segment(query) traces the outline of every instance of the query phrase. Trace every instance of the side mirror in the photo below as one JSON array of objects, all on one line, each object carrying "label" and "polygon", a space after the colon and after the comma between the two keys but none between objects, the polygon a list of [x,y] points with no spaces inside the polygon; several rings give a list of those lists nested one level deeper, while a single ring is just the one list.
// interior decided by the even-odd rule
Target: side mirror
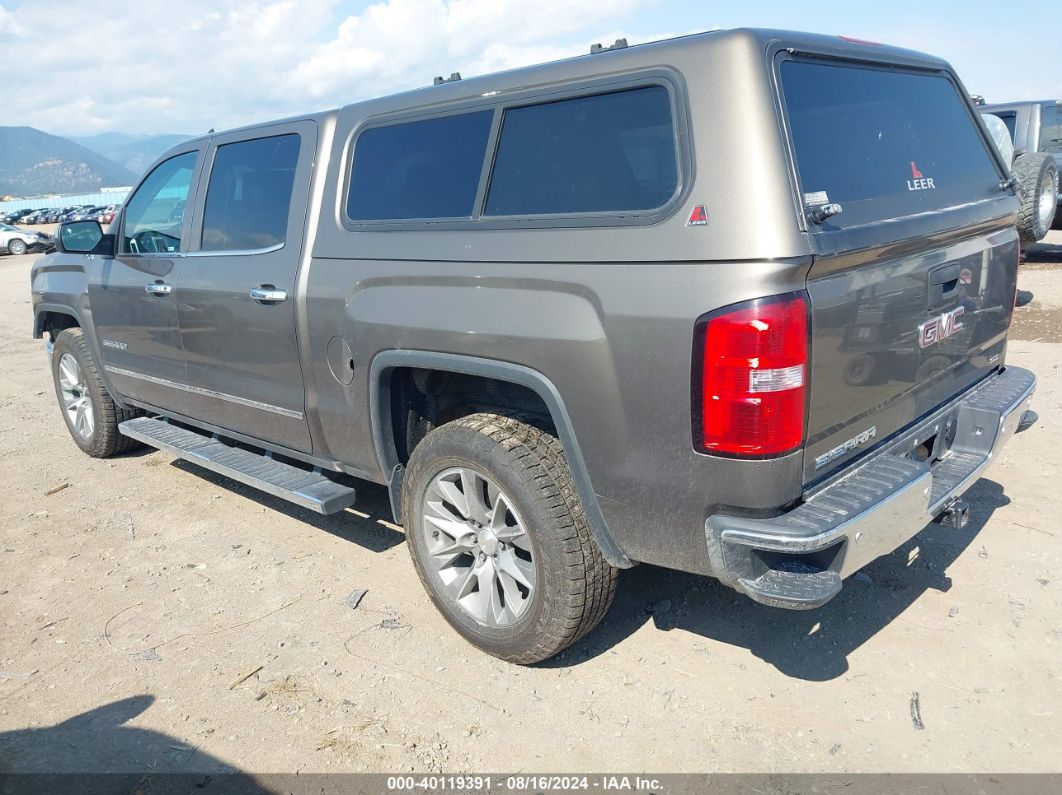
[{"label": "side mirror", "polygon": [[114,256],[114,235],[104,234],[99,221],[85,221],[64,222],[60,227],[56,240],[57,250],[61,252],[89,254],[98,254],[108,256]]}]

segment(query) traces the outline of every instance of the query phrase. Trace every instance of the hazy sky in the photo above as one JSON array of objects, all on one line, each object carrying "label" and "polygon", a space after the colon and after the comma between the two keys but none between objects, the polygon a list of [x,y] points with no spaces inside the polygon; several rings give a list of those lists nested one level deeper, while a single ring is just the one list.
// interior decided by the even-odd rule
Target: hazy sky
[{"label": "hazy sky", "polygon": [[959,1],[921,0],[780,2],[685,0],[335,0],[0,0],[0,61],[4,72],[0,125],[27,125],[64,135],[86,135],[103,131],[197,133],[337,106],[368,97],[429,84],[434,75],[460,71],[465,77],[587,52],[590,43],[626,36],[632,43],[720,27],[772,27],[851,35],[929,52],[950,60],[969,89],[991,101],[1062,97],[1062,61],[1059,57],[1062,7],[1060,0]]}]

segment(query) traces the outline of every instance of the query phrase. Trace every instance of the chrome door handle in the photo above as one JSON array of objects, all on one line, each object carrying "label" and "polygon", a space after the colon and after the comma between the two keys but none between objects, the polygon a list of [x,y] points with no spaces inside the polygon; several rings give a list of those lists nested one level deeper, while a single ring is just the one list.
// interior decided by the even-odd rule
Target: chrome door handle
[{"label": "chrome door handle", "polygon": [[145,291],[150,294],[158,296],[165,296],[171,294],[173,289],[171,285],[160,282],[145,284]]},{"label": "chrome door handle", "polygon": [[252,288],[249,293],[250,299],[263,303],[280,303],[287,299],[287,291],[269,286],[262,286],[260,287]]}]

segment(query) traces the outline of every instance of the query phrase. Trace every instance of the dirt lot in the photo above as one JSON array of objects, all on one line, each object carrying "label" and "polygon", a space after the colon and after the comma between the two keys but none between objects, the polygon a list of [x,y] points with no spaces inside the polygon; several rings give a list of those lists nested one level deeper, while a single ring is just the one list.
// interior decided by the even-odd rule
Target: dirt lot
[{"label": "dirt lot", "polygon": [[[1037,371],[1039,425],[1016,439],[971,492],[972,523],[964,532],[932,525],[900,550],[872,564],[824,609],[800,614],[761,607],[708,580],[644,566],[622,573],[619,595],[603,626],[561,658],[536,668],[516,668],[478,653],[459,638],[434,611],[413,573],[400,530],[389,524],[385,491],[366,485],[356,511],[325,519],[151,451],[100,462],[79,454],[60,418],[41,342],[30,339],[29,257],[0,256],[0,571],[0,770],[297,771],[413,770],[424,771],[1058,771],[1062,739],[1062,503],[1059,426],[1062,421],[1062,233],[1057,233],[1026,264],[1020,286],[1035,295],[1018,313],[1008,360]],[[359,587],[369,591],[356,610],[344,602]]]}]

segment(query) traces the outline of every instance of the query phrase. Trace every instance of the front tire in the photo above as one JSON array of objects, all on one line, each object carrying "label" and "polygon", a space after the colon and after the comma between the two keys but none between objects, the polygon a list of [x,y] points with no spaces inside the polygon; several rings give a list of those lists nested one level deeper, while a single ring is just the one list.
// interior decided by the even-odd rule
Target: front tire
[{"label": "front tire", "polygon": [[11,255],[22,255],[26,253],[27,249],[27,245],[23,240],[17,239],[12,239],[8,245],[8,250]]},{"label": "front tire", "polygon": [[449,623],[468,641],[487,653],[517,664],[531,664],[554,656],[599,624],[613,599],[618,571],[606,563],[593,539],[574,488],[561,445],[554,435],[514,417],[481,412],[444,425],[428,434],[410,457],[403,492],[403,514],[411,557],[431,599]]},{"label": "front tire", "polygon": [[52,373],[59,405],[71,436],[82,451],[95,458],[105,458],[139,447],[139,442],[120,434],[118,424],[141,415],[140,411],[133,409],[126,410],[116,405],[102,382],[96,363],[81,329],[76,327],[62,330],[56,338],[52,354]]}]

